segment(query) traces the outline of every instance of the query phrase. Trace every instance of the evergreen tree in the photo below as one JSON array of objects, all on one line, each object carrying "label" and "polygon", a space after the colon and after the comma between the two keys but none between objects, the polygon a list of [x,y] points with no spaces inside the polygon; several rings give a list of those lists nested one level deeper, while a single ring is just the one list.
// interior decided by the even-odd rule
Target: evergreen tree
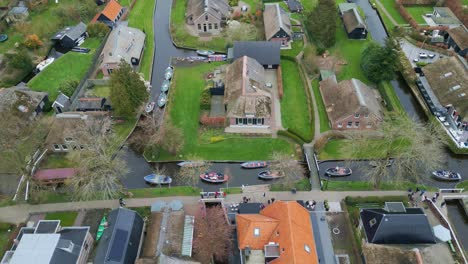
[{"label": "evergreen tree", "polygon": [[385,46],[381,46],[373,41],[363,50],[361,63],[361,67],[364,73],[369,80],[375,83],[392,80],[396,69],[397,54],[395,46],[393,40],[387,40]]},{"label": "evergreen tree", "polygon": [[323,48],[327,48],[332,47],[335,43],[336,39],[335,35],[337,26],[337,11],[336,4],[334,0],[319,0],[316,8],[312,11],[306,14],[306,26],[309,33],[319,47]]}]

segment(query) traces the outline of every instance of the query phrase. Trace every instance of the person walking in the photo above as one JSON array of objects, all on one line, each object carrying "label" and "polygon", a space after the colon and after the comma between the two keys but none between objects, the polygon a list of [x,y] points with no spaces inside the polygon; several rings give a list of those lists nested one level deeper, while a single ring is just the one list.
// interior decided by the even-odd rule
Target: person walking
[{"label": "person walking", "polygon": [[263,193],[263,197],[266,197],[266,193],[264,191]]},{"label": "person walking", "polygon": [[126,204],[121,196],[119,199],[119,203],[120,207],[124,207]]},{"label": "person walking", "polygon": [[423,196],[426,191],[423,189],[422,188],[420,195],[421,196]]}]

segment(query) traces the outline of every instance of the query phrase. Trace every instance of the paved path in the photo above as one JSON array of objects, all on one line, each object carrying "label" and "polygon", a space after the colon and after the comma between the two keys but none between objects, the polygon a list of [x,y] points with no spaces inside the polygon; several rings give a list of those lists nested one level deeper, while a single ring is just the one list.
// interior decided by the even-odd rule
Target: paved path
[{"label": "paved path", "polygon": [[[20,223],[26,221],[30,213],[36,213],[60,211],[71,211],[83,209],[110,208],[114,209],[119,207],[119,203],[117,199],[115,200],[105,200],[61,203],[32,205],[24,204],[0,208],[0,222]],[[297,192],[295,195],[290,192],[267,192],[264,198],[262,194],[256,195],[250,193],[236,194],[228,195],[226,199],[227,203],[235,202],[237,203],[241,201],[243,196],[252,196],[252,202],[265,202],[269,199],[274,198],[277,200],[312,200],[321,201],[326,199],[330,202],[339,201],[343,200],[347,196],[375,196],[398,195],[406,195],[406,191],[359,191],[349,192],[312,191],[308,192]],[[147,198],[137,198],[125,200],[128,207],[136,207],[149,206],[156,201],[164,201],[169,202],[175,199],[179,200],[185,204],[197,204],[200,196],[175,196],[173,197]]]}]

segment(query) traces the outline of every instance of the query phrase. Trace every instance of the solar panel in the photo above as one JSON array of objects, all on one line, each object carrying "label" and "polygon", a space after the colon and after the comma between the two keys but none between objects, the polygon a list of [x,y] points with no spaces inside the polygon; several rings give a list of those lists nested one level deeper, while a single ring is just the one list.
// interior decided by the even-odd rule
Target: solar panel
[{"label": "solar panel", "polygon": [[107,259],[111,261],[115,261],[119,262],[122,258],[126,248],[128,233],[128,231],[120,229],[116,229],[113,240],[112,241],[112,245]]}]

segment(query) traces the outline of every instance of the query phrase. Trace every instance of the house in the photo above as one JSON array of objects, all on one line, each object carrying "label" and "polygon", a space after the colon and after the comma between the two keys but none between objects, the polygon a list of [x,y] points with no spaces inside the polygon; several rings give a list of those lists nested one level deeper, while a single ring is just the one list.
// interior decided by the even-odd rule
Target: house
[{"label": "house", "polygon": [[76,109],[76,111],[80,111],[84,112],[89,111],[106,111],[110,110],[110,105],[106,104],[107,100],[106,98],[98,97],[84,97],[78,99],[78,103]]},{"label": "house", "polygon": [[251,127],[253,132],[256,129],[260,130],[270,127],[271,110],[272,106],[271,93],[265,82],[265,69],[255,60],[246,56],[242,56],[227,67],[225,77],[225,84],[224,101],[226,112],[226,117],[229,122],[228,127],[234,128],[239,127]]},{"label": "house", "polygon": [[288,0],[286,1],[289,11],[292,13],[301,13],[303,9],[303,7],[300,1],[296,0]]},{"label": "house", "polygon": [[402,203],[386,202],[384,208],[380,209],[360,209],[360,228],[364,229],[366,239],[368,243],[383,244],[434,244],[436,242],[432,227],[422,208],[405,208]]},{"label": "house", "polygon": [[281,44],[277,42],[263,41],[234,41],[233,48],[228,50],[228,58],[234,61],[244,56],[246,56],[255,60],[259,63],[266,69],[276,69],[280,64],[280,52]]},{"label": "house", "polygon": [[105,264],[120,264],[135,263],[135,262],[139,255],[142,243],[142,238],[144,234],[145,224],[141,216],[135,211],[124,208],[121,208],[110,211],[107,218],[108,226],[104,231],[96,251],[96,255],[94,259],[94,263]]},{"label": "house", "polygon": [[302,206],[295,201],[276,201],[265,208],[258,214],[236,214],[238,245],[241,254],[242,262],[247,264],[254,263],[267,263],[274,264],[278,263],[311,264],[319,263],[317,255],[311,220],[308,211]]},{"label": "house", "polygon": [[111,124],[106,112],[95,112],[91,114],[75,113],[69,112],[56,115],[45,141],[46,148],[53,152],[68,152],[72,150],[84,150],[92,147],[97,137],[106,135],[110,130]]},{"label": "house", "polygon": [[146,35],[141,30],[123,25],[120,25],[111,32],[100,56],[101,61],[100,68],[105,76],[109,76],[113,70],[118,68],[122,59],[126,62],[134,67],[138,67],[145,45],[145,41]]},{"label": "house", "polygon": [[200,35],[201,34],[207,33],[215,35],[220,33],[230,15],[231,8],[227,0],[189,0],[187,6],[187,11],[185,20],[187,25],[191,28],[192,31]]},{"label": "house", "polygon": [[23,117],[31,120],[41,113],[49,101],[48,98],[48,94],[44,92],[33,91],[27,87],[24,83],[21,83],[16,86],[8,88],[0,88],[0,113],[5,112],[13,113]]},{"label": "house", "polygon": [[335,75],[333,75],[320,82],[320,91],[332,129],[341,130],[353,130],[376,129],[383,118],[383,116],[379,101],[380,101],[377,91],[373,90],[358,79],[345,80],[338,83]]},{"label": "house", "polygon": [[70,27],[66,27],[61,30],[55,34],[53,38],[51,40],[61,45],[62,47],[67,48],[72,48],[81,44],[87,36],[87,31],[86,33],[87,25],[82,22],[80,22],[80,23],[74,26]]},{"label": "house", "polygon": [[454,51],[458,53],[461,57],[466,57],[468,53],[468,32],[464,26],[460,26],[458,27],[452,28],[447,31],[447,36],[446,42],[449,47],[454,49]]},{"label": "house", "polygon": [[339,5],[339,9],[340,15],[342,19],[345,30],[349,39],[367,39],[367,28],[365,23],[358,11],[356,3],[343,3]]},{"label": "house", "polygon": [[6,252],[1,262],[3,264],[19,264],[28,263],[43,264],[56,263],[79,264],[83,264],[87,263],[87,259],[92,249],[94,241],[89,231],[91,227],[84,227],[80,226],[72,227],[60,227],[60,220],[40,220],[35,227],[22,227],[19,232],[11,249]]},{"label": "house", "polygon": [[460,21],[450,9],[451,8],[445,7],[434,7],[434,10],[431,18],[437,26],[447,26],[451,28],[456,27],[463,24]]},{"label": "house", "polygon": [[18,5],[14,7],[10,10],[5,18],[5,20],[8,24],[12,24],[12,23],[24,21],[28,18],[29,14],[28,9],[25,5],[23,1],[20,1]]},{"label": "house", "polygon": [[124,12],[124,10],[120,4],[115,0],[111,0],[107,3],[106,7],[91,20],[91,23],[101,22],[107,25],[112,28],[115,26],[116,22],[120,19]]},{"label": "house", "polygon": [[265,29],[266,41],[275,41],[279,42],[283,46],[288,46],[289,42],[292,38],[292,29],[290,20],[289,15],[284,9],[280,7],[278,3],[273,3],[269,4],[265,4],[263,16]]},{"label": "house", "polygon": [[70,105],[70,101],[69,97],[64,94],[60,92],[55,101],[53,102],[52,107],[55,111],[57,115],[58,114],[68,111],[68,109]]}]

